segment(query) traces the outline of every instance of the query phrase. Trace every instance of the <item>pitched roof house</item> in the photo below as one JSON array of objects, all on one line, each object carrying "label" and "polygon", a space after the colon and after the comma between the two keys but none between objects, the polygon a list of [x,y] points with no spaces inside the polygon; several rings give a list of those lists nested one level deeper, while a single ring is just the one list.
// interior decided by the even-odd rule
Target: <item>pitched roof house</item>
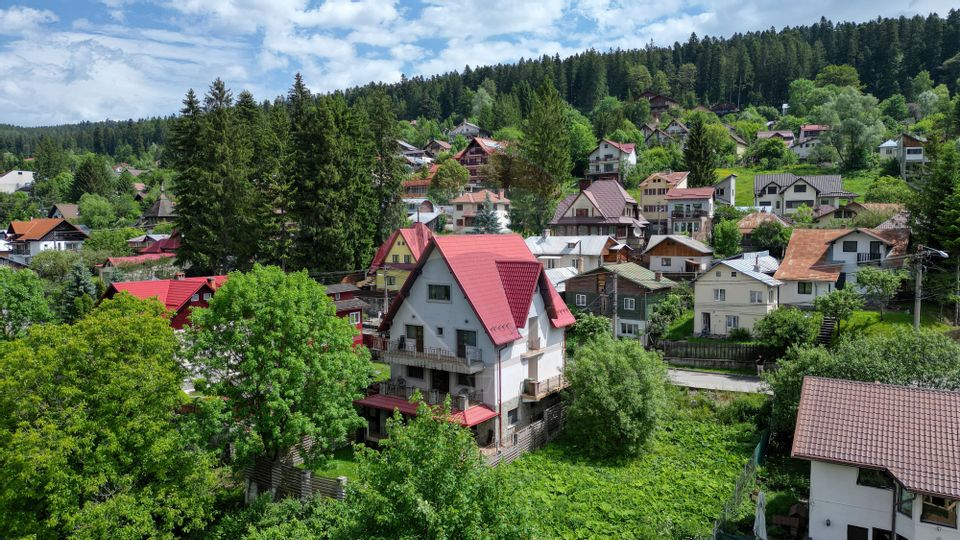
[{"label": "pitched roof house", "polygon": [[171,222],[175,220],[176,216],[175,204],[166,195],[162,188],[159,197],[149,209],[144,212],[140,219],[141,224],[146,227],[151,228],[162,222]]},{"label": "pitched roof house", "polygon": [[567,197],[559,203],[549,226],[553,234],[570,236],[587,235],[609,235],[637,250],[641,246],[643,238],[643,229],[648,221],[640,214],[638,204],[617,180],[605,179],[592,182],[582,181],[580,192]]},{"label": "pitched roof house", "polygon": [[173,253],[175,254],[181,243],[181,237],[179,231],[173,230],[169,236],[165,235],[148,235],[151,236],[167,236],[164,238],[160,238],[148,243],[145,239],[146,246],[141,248],[138,253],[142,254],[157,253]]},{"label": "pitched roof house", "polygon": [[476,232],[476,219],[479,212],[489,204],[499,223],[501,231],[508,231],[510,223],[510,200],[506,198],[503,192],[495,192],[485,189],[474,192],[467,192],[449,202],[453,206],[452,219],[453,230],[458,233],[469,233]]},{"label": "pitched roof house", "polygon": [[666,96],[650,91],[645,91],[636,98],[647,100],[650,104],[650,110],[652,115],[657,119],[664,112],[672,108],[675,108],[681,106],[678,102]]},{"label": "pitched roof house", "polygon": [[380,290],[396,291],[400,289],[415,266],[433,235],[430,229],[421,223],[416,223],[412,226],[400,228],[394,231],[388,239],[379,247],[372,260],[368,271],[375,274],[375,289]]},{"label": "pitched roof house", "polygon": [[779,215],[792,215],[802,204],[816,211],[819,206],[840,207],[846,202],[860,195],[843,189],[841,175],[821,175],[797,176],[791,173],[776,173],[755,175],[754,186],[755,205]]},{"label": "pitched roof house", "polygon": [[34,171],[12,170],[0,176],[0,193],[13,193],[27,188],[33,184],[34,180]]},{"label": "pitched roof house", "polygon": [[111,283],[104,294],[104,298],[111,298],[117,294],[125,292],[142,299],[157,298],[171,313],[171,326],[176,329],[180,329],[190,324],[189,316],[192,309],[198,307],[207,307],[210,299],[217,289],[229,278],[225,275],[187,278],[179,277],[174,279],[121,282]]},{"label": "pitched roof house", "polygon": [[694,188],[673,188],[668,190],[665,197],[667,205],[668,226],[667,230],[674,234],[687,234],[698,240],[705,241],[710,236],[715,205],[714,197],[716,191],[713,186]]},{"label": "pitched roof house", "polygon": [[778,268],[777,261],[766,252],[759,252],[716,262],[694,280],[694,335],[727,335],[736,328],[746,328],[752,330],[756,322],[778,307],[778,289],[783,284],[772,276]]},{"label": "pitched roof house", "polygon": [[610,236],[602,235],[566,236],[555,236],[546,231],[544,235],[527,237],[525,241],[530,250],[544,265],[548,269],[567,267],[573,267],[579,272],[585,272],[598,268],[601,264],[608,263],[626,262],[629,257],[630,247]]},{"label": "pitched roof house", "polygon": [[487,138],[479,137],[474,137],[466,147],[455,155],[454,158],[469,171],[469,179],[466,189],[469,191],[477,191],[481,189],[481,185],[484,181],[482,173],[482,167],[489,162],[490,156],[505,149],[507,145],[507,143]]},{"label": "pitched roof house", "polygon": [[459,135],[467,139],[478,137],[485,137],[489,136],[489,132],[476,125],[471,123],[464,119],[463,121],[448,132],[448,137],[451,142]]},{"label": "pitched roof house", "polygon": [[48,218],[53,218],[74,219],[79,217],[79,208],[78,204],[64,203],[55,203],[48,212]]},{"label": "pitched roof house", "polygon": [[955,539],[959,537],[957,516],[960,492],[960,416],[953,413],[960,409],[960,392],[806,376],[803,381],[791,454],[793,458],[810,460],[809,537],[830,538],[843,534],[847,538],[867,538],[871,531],[874,538]]},{"label": "pitched roof house", "polygon": [[11,253],[4,258],[15,266],[28,266],[32,257],[41,252],[49,250],[64,251],[78,251],[88,235],[83,229],[62,218],[35,218],[28,221],[11,221],[7,229],[5,239],[10,245]]},{"label": "pitched roof house", "polygon": [[647,178],[640,182],[639,186],[641,211],[644,217],[649,221],[648,228],[654,234],[662,234],[667,232],[669,220],[666,195],[671,188],[687,188],[687,179],[690,173],[686,171],[678,172],[664,171],[650,174]]},{"label": "pitched roof house", "polygon": [[424,148],[424,151],[431,157],[435,158],[441,153],[450,151],[452,147],[450,143],[446,141],[435,139],[431,139]]},{"label": "pitched roof house", "polygon": [[783,141],[785,145],[790,146],[793,142],[795,138],[793,132],[789,130],[773,130],[769,131],[757,131],[757,140],[766,139],[779,139]]},{"label": "pitched roof house", "polygon": [[335,283],[324,286],[326,294],[334,303],[337,317],[348,319],[358,332],[354,337],[354,346],[359,346],[363,341],[362,330],[363,310],[366,306],[365,302],[354,295],[359,292],[359,288],[355,285],[351,283]]},{"label": "pitched roof house", "polygon": [[592,179],[607,179],[622,180],[637,163],[636,145],[632,143],[621,143],[609,140],[604,138],[588,156],[588,168],[585,174]]},{"label": "pitched roof house", "polygon": [[651,235],[643,254],[643,259],[652,271],[666,273],[690,273],[694,274],[704,271],[713,259],[713,249],[702,242],[684,235]]},{"label": "pitched roof house", "polygon": [[455,416],[474,431],[481,446],[501,445],[512,439],[513,431],[530,423],[539,409],[558,400],[557,391],[565,386],[563,382],[565,328],[574,323],[573,316],[547,278],[541,263],[535,260],[520,235],[457,235],[433,237],[381,324],[382,337],[373,347],[380,360],[391,365],[391,382],[380,386],[380,393],[358,401],[369,421],[368,438],[378,439],[383,432],[383,423],[396,407],[402,411],[410,390],[418,388],[432,405],[442,403],[445,395],[452,396]]}]

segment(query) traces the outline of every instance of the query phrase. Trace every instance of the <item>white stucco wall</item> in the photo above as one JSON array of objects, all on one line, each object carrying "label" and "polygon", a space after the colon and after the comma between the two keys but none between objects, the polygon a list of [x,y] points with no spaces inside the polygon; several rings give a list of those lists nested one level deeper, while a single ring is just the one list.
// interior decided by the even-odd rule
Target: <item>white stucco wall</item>
[{"label": "white stucco wall", "polygon": [[799,294],[799,288],[798,281],[783,280],[783,285],[780,286],[780,305],[797,306],[807,306],[812,305],[814,299],[819,296],[826,294],[834,290],[834,284],[827,282],[812,282],[812,294]]},{"label": "white stucco wall", "polygon": [[656,272],[679,273],[686,272],[686,265],[685,261],[688,259],[696,261],[700,264],[700,271],[705,270],[712,260],[712,256],[693,257],[685,256],[676,256],[666,257],[671,264],[665,265],[663,261],[664,257],[654,255],[650,257],[649,269]]},{"label": "white stucco wall", "polygon": [[[739,317],[738,326],[752,330],[755,323],[778,306],[778,287],[770,286],[723,265],[718,265],[698,278],[694,283],[694,334],[700,334],[704,331],[703,313],[710,313],[710,335],[728,335],[729,331],[726,326],[726,316],[730,315]],[[751,291],[761,292],[763,302],[758,304],[750,303]],[[725,292],[724,301],[715,301],[714,290],[722,288]],[[736,277],[731,276],[736,271]]]}]

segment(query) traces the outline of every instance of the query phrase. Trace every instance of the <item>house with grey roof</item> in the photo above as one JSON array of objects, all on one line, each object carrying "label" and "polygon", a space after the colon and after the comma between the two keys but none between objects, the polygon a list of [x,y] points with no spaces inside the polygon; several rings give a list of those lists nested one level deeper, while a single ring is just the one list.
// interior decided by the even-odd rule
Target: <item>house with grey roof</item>
[{"label": "house with grey roof", "polygon": [[791,457],[810,461],[809,530],[805,536],[811,538],[942,540],[959,540],[958,511],[960,504],[960,434],[960,392],[807,376],[803,379]]},{"label": "house with grey roof", "polygon": [[766,252],[757,252],[718,261],[694,280],[694,335],[729,335],[731,331],[737,328],[753,329],[755,323],[779,305],[779,288],[782,283],[772,277],[779,267],[778,261]]},{"label": "house with grey roof", "polygon": [[755,206],[781,216],[791,216],[801,206],[806,206],[814,210],[821,206],[830,206],[837,208],[856,198],[859,194],[843,190],[841,175],[821,175],[797,176],[791,173],[777,173],[755,175],[754,186]]},{"label": "house with grey roof", "polygon": [[705,270],[713,260],[713,248],[700,241],[684,235],[652,235],[649,240],[642,256],[643,262],[654,272],[695,275]]},{"label": "house with grey roof", "polygon": [[569,196],[559,203],[549,226],[552,233],[558,235],[607,235],[638,250],[642,245],[647,221],[640,212],[638,203],[623,187],[616,179],[599,179],[594,181],[582,180],[579,192]]},{"label": "house with grey roof", "polygon": [[579,272],[584,272],[592,270],[605,263],[627,262],[632,248],[608,235],[555,236],[544,230],[544,235],[527,237],[524,241],[535,257],[543,263],[546,269],[566,267],[573,267]]}]

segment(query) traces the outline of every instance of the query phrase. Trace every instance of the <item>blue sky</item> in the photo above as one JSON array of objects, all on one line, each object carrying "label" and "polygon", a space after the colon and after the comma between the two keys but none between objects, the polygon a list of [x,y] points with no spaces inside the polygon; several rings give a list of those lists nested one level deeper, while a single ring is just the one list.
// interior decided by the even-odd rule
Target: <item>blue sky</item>
[{"label": "blue sky", "polygon": [[813,23],[823,15],[836,21],[948,11],[953,0],[913,0],[905,2],[806,0],[646,0],[631,2],[612,0],[541,0],[403,1],[381,0],[64,0],[50,1],[0,0],[0,123],[44,125],[85,120],[122,119],[174,113],[187,88],[205,89],[217,75],[236,91],[247,88],[262,100],[284,93],[299,70],[312,90],[326,91],[376,80],[394,82],[403,75],[426,75],[473,66],[559,53],[562,57],[587,48],[641,47],[652,41],[661,46],[684,40],[691,34],[728,36],[735,32]]}]

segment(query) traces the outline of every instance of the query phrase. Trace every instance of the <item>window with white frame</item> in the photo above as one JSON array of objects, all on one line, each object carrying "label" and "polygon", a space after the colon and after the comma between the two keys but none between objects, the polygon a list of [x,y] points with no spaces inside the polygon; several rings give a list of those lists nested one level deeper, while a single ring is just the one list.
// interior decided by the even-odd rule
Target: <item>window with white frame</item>
[{"label": "window with white frame", "polygon": [[202,297],[204,301],[209,301],[212,297],[212,293],[203,293],[203,295]]},{"label": "window with white frame", "polygon": [[621,323],[620,328],[620,335],[626,335],[631,336],[639,334],[639,327],[637,324],[627,323]]},{"label": "window with white frame", "polygon": [[736,315],[726,315],[726,326],[728,330],[738,328],[739,326],[739,317]]},{"label": "window with white frame", "polygon": [[714,300],[717,301],[725,301],[725,289],[714,289]]},{"label": "window with white frame", "polygon": [[624,298],[623,301],[623,309],[629,311],[634,311],[635,309],[635,299],[633,298]]},{"label": "window with white frame", "polygon": [[192,294],[191,300],[192,302],[196,302],[200,300],[200,295],[198,294],[194,294],[193,296]]},{"label": "window with white frame", "polygon": [[768,301],[769,303],[773,303],[774,301],[774,289],[770,288],[769,290],[768,288]]},{"label": "window with white frame", "polygon": [[750,304],[760,304],[764,302],[763,297],[763,291],[756,291],[750,290]]},{"label": "window with white frame", "polygon": [[349,315],[349,319],[351,324],[356,325],[360,324],[361,320],[361,314],[358,310],[354,312],[350,312]]},{"label": "window with white frame", "polygon": [[587,304],[587,295],[585,294],[576,294],[575,301],[575,305],[579,307],[585,307]]}]

